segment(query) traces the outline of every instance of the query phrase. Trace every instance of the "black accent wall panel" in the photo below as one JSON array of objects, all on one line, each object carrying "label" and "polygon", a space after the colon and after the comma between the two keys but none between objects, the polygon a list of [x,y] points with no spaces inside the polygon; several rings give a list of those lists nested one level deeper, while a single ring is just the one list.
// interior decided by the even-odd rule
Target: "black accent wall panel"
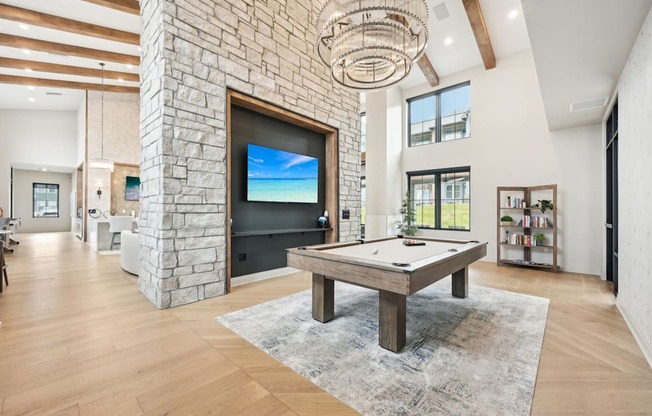
[{"label": "black accent wall panel", "polygon": [[[232,106],[231,113],[231,205],[232,233],[290,229],[317,228],[317,219],[325,210],[325,140],[324,135],[236,106]],[[252,144],[318,158],[318,203],[247,202],[247,144]],[[286,266],[285,248],[324,243],[324,233],[274,234],[271,238],[267,236],[244,236],[231,239],[231,277]],[[242,254],[246,254],[246,260],[239,260]]]}]

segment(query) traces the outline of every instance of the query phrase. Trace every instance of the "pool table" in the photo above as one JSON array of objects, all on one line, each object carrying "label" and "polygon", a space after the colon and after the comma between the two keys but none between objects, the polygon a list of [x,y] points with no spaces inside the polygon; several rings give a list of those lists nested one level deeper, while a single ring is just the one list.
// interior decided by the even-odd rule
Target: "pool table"
[{"label": "pool table", "polygon": [[[468,296],[468,265],[485,256],[487,244],[475,241],[447,240],[418,237],[405,238],[395,236],[385,238],[293,248],[287,250],[287,260],[288,266],[312,272],[312,315],[314,319],[326,323],[334,317],[334,280],[379,290],[379,346],[398,353],[406,344],[406,298],[440,279],[452,274],[452,296],[463,298]],[[403,240],[411,240],[415,245],[406,245]]]}]

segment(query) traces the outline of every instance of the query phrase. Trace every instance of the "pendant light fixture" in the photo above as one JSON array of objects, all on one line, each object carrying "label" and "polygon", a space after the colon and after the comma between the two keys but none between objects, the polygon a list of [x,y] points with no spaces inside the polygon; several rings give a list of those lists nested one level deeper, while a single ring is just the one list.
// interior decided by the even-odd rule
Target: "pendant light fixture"
[{"label": "pendant light fixture", "polygon": [[102,70],[101,77],[102,75],[101,98],[101,127],[100,131],[101,135],[101,156],[98,158],[93,158],[89,163],[90,169],[105,170],[112,172],[114,171],[114,164],[113,160],[104,157],[104,92],[104,69],[105,63],[102,62],[98,64],[101,66]]}]

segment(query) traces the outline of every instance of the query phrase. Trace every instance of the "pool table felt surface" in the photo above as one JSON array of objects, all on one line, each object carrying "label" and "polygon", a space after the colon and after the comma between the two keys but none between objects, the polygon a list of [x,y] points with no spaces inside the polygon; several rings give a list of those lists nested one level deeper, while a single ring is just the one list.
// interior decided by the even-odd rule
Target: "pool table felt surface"
[{"label": "pool table felt surface", "polygon": [[446,252],[450,249],[460,247],[460,244],[448,242],[430,241],[424,241],[426,245],[405,246],[402,239],[387,240],[328,249],[329,253],[357,259],[362,259],[390,263],[412,263]]}]

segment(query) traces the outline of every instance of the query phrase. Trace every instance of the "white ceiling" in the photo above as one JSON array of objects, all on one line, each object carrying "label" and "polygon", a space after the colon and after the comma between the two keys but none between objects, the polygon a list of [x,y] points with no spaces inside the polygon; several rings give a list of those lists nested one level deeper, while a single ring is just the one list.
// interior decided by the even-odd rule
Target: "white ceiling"
[{"label": "white ceiling", "polygon": [[[444,77],[463,70],[483,64],[462,0],[427,0],[429,8],[429,41],[426,52],[428,57],[440,78]],[[520,0],[481,0],[480,3],[496,58],[498,59],[530,48],[529,40],[522,13]],[[406,79],[399,84],[403,90],[428,82],[416,65]],[[449,17],[438,21],[433,9],[443,2],[449,13]],[[508,17],[511,10],[515,10],[519,13],[512,20]],[[449,46],[444,43],[446,38],[451,38],[452,42]]]},{"label": "white ceiling", "polygon": [[[526,0],[480,0],[484,16],[499,67],[501,58],[531,48],[535,61],[549,127],[553,129],[600,122],[605,108],[569,113],[568,108],[571,103],[588,99],[611,96],[630,50],[650,7],[651,0]],[[430,39],[426,53],[439,76],[443,77],[482,64],[482,60],[461,0],[427,0],[430,9],[429,24]],[[0,0],[1,3],[135,33],[140,31],[140,16],[120,12],[79,0]],[[0,84],[0,108],[20,108],[73,110],[77,108],[83,95],[82,91],[36,87],[33,91],[22,85]],[[0,33],[9,34],[135,55],[139,54],[139,47],[30,25],[29,30],[20,29],[18,23],[0,19]],[[99,68],[99,61],[32,51],[28,56],[18,49],[0,46],[0,57],[6,57],[93,68]],[[28,73],[23,70],[0,68],[0,74],[100,83],[101,79],[89,77],[32,72]],[[409,88],[427,82],[416,64],[410,75],[399,85],[403,88]],[[139,67],[129,68],[125,65],[107,62],[106,70],[139,73]],[[432,9],[441,3],[445,4],[449,17],[439,21]],[[104,80],[106,84],[134,86],[138,83]],[[45,95],[47,91],[64,93],[60,96]],[[514,10],[518,11],[516,18],[511,19],[507,16]],[[453,40],[450,45],[443,44],[447,36]]]},{"label": "white ceiling", "polygon": [[605,107],[569,112],[569,104],[605,97],[610,98],[615,91],[619,77],[651,6],[652,0],[523,0],[523,7],[549,129],[553,130],[601,122],[605,113]]}]

